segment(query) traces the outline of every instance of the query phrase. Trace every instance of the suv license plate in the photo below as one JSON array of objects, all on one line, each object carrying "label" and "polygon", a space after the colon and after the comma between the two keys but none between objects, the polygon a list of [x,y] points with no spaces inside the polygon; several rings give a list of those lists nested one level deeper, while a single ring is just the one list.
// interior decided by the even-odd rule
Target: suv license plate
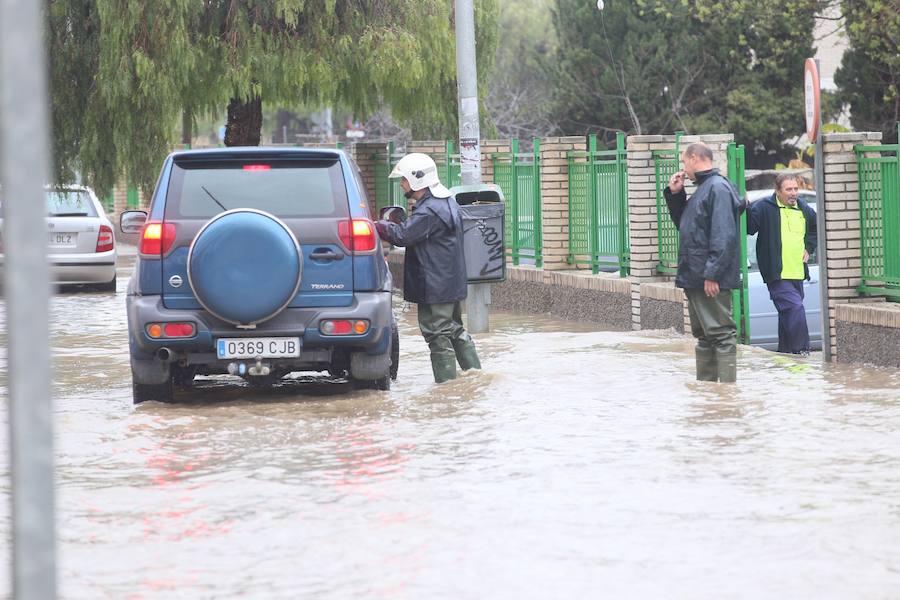
[{"label": "suv license plate", "polygon": [[229,359],[238,358],[243,359],[300,357],[300,339],[296,337],[268,337],[266,338],[222,338],[217,340],[217,355],[219,359]]}]

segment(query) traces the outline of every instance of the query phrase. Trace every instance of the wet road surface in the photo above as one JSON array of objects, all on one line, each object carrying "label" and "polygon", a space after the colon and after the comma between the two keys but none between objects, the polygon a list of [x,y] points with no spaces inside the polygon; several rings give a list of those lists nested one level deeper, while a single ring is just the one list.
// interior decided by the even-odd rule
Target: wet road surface
[{"label": "wet road surface", "polygon": [[[494,313],[492,333],[476,337],[486,370],[438,387],[432,383],[426,345],[417,334],[414,311],[402,313],[400,377],[391,392],[351,391],[344,385],[294,381],[265,392],[210,378],[178,403],[132,406],[123,295],[131,269],[121,269],[118,293],[66,292],[53,301],[58,477],[59,583],[63,598],[777,598],[895,598],[900,596],[900,377],[894,370],[821,365],[817,358],[793,360],[756,349],[741,348],[737,387],[694,382],[692,341],[668,332],[620,333],[548,318]],[[2,479],[0,523],[9,532],[9,477]],[[3,471],[8,472],[5,409],[0,438]],[[0,595],[9,596],[8,572],[0,574]],[[9,547],[1,546],[0,561],[9,561]]]}]

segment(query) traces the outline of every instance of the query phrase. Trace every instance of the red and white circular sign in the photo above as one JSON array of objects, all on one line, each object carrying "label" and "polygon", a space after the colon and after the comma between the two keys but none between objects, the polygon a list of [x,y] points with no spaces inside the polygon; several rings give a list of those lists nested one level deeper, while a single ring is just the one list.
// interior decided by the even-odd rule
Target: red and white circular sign
[{"label": "red and white circular sign", "polygon": [[820,86],[818,68],[815,60],[809,57],[805,63],[804,87],[805,89],[805,112],[806,132],[810,142],[815,142],[817,138],[820,120],[821,109]]}]

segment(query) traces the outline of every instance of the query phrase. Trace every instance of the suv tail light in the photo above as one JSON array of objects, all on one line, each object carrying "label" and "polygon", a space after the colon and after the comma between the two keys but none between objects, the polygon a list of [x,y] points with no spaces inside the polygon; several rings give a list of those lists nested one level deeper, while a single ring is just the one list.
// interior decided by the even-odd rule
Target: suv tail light
[{"label": "suv tail light", "polygon": [[141,237],[139,250],[140,254],[150,256],[161,256],[167,253],[174,243],[176,235],[176,224],[153,221],[147,223],[144,227]]},{"label": "suv tail light", "polygon": [[166,323],[151,323],[146,326],[146,331],[149,337],[154,339],[169,338],[177,338],[192,337],[196,334],[196,329],[194,324],[190,322],[168,322]]},{"label": "suv tail light", "polygon": [[114,247],[114,238],[112,229],[109,226],[101,225],[99,231],[95,252],[97,253],[111,251]]},{"label": "suv tail light", "polygon": [[376,246],[377,240],[373,223],[365,218],[338,222],[338,231],[340,239],[344,246],[353,252],[369,252],[374,250]]},{"label": "suv tail light", "polygon": [[366,320],[346,320],[341,319],[337,320],[322,320],[319,327],[321,333],[328,336],[341,335],[361,335],[366,333],[369,328],[369,322]]}]

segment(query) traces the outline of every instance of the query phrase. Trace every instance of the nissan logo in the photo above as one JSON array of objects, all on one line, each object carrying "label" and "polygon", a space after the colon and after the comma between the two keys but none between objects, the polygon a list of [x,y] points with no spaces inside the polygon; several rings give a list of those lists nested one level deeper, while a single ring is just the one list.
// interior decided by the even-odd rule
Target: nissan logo
[{"label": "nissan logo", "polygon": [[183,278],[177,275],[173,275],[169,280],[170,286],[174,288],[178,288],[182,286],[183,282]]}]

